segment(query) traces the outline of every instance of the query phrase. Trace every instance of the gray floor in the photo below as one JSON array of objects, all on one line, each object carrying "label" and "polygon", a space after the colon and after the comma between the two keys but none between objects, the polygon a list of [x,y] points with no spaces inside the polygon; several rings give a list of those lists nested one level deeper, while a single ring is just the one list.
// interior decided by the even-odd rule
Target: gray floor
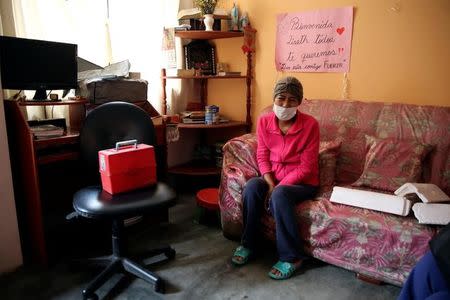
[{"label": "gray floor", "polygon": [[[139,279],[118,275],[101,287],[97,294],[103,299],[372,299],[397,299],[400,288],[389,285],[376,286],[357,280],[353,273],[315,260],[310,260],[302,270],[289,280],[281,281],[271,280],[267,275],[268,269],[277,260],[272,247],[268,246],[263,255],[243,267],[233,267],[229,261],[230,255],[238,243],[225,239],[219,228],[192,223],[195,207],[193,195],[182,195],[178,205],[171,209],[170,223],[158,229],[153,228],[131,232],[136,250],[151,248],[160,243],[169,243],[176,249],[177,254],[174,260],[153,265],[149,268],[167,280],[167,290],[165,295],[155,294],[151,286]],[[2,299],[81,299],[81,290],[99,271],[98,269],[74,268],[63,262],[48,269],[23,268],[13,273],[1,276],[0,281]]]}]

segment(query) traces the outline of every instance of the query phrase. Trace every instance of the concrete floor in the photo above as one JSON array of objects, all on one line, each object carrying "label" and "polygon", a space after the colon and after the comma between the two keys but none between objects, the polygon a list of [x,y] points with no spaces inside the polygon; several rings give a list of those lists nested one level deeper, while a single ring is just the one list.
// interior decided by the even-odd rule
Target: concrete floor
[{"label": "concrete floor", "polygon": [[[262,255],[243,267],[235,267],[230,262],[230,256],[237,243],[224,238],[219,228],[197,224],[192,221],[195,210],[195,200],[191,194],[181,195],[178,204],[170,210],[170,223],[157,228],[152,227],[130,233],[133,250],[147,249],[167,243],[177,250],[177,254],[174,260],[155,264],[148,268],[167,280],[166,294],[162,295],[153,292],[152,286],[141,280],[117,275],[98,290],[99,299],[312,299],[372,299],[396,299],[400,290],[397,286],[386,285],[376,286],[357,280],[352,272],[314,260],[307,262],[304,268],[288,281],[272,281],[266,274],[276,259],[274,249],[269,245]],[[23,268],[13,273],[1,276],[0,281],[2,299],[81,299],[81,290],[100,270],[83,267],[77,268],[69,267],[68,263],[63,261],[47,269]]]}]

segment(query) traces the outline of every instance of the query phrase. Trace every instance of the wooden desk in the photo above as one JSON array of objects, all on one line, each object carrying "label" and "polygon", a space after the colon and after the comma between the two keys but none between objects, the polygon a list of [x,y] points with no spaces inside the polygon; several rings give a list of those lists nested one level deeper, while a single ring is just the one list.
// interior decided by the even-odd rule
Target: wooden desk
[{"label": "wooden desk", "polygon": [[[22,246],[24,254],[25,263],[47,264],[49,259],[47,246],[45,225],[45,213],[43,207],[51,206],[53,201],[68,201],[67,205],[71,206],[72,200],[71,196],[81,184],[76,182],[78,177],[73,174],[65,174],[69,178],[66,182],[61,176],[65,176],[64,169],[66,164],[78,165],[79,153],[79,131],[74,128],[68,128],[64,136],[38,140],[34,139],[20,106],[35,105],[70,105],[85,106],[86,101],[32,102],[21,102],[5,100],[5,112],[15,195]],[[53,179],[46,176],[50,176],[42,171],[47,170],[56,164],[59,169],[55,183],[58,189],[64,191],[64,197],[49,189],[48,184],[51,188]],[[165,137],[165,126],[155,126],[158,142],[166,154]],[[47,187],[42,186],[43,182],[48,183]],[[44,196],[43,188],[46,192]]]},{"label": "wooden desk", "polygon": [[[45,239],[38,166],[43,164],[77,157],[76,147],[67,147],[67,151],[55,153],[47,156],[38,154],[38,150],[50,149],[54,146],[77,145],[79,133],[69,130],[67,135],[47,140],[36,140],[35,141],[24,115],[21,110],[21,106],[32,105],[50,105],[54,102],[42,102],[30,103],[5,100],[5,115],[6,119],[14,187],[16,203],[18,208],[19,224],[21,235],[22,246],[26,263],[31,261],[46,264],[48,260]],[[63,105],[62,100],[56,105]],[[73,105],[76,103],[69,103],[66,105]],[[78,104],[83,104],[86,102],[81,102]]]}]

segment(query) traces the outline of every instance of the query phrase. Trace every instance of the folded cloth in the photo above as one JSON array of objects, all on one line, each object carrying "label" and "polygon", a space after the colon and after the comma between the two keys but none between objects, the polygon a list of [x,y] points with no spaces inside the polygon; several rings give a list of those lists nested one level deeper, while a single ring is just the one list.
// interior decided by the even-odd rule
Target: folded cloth
[{"label": "folded cloth", "polygon": [[344,204],[357,207],[365,208],[388,213],[404,216],[408,215],[411,208],[411,201],[403,197],[381,193],[374,192],[354,189],[334,186],[330,201],[332,202]]},{"label": "folded cloth", "polygon": [[420,203],[421,202],[414,204],[412,208],[415,216],[418,220],[420,224],[428,224],[443,225],[447,225],[450,221],[450,204]]}]

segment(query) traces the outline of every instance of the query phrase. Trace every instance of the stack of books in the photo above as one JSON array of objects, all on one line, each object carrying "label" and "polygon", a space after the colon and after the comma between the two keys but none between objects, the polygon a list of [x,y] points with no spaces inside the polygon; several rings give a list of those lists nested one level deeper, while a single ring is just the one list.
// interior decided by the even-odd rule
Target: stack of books
[{"label": "stack of books", "polygon": [[182,114],[183,116],[182,121],[183,123],[196,124],[201,124],[205,123],[205,111],[194,111],[190,112],[183,112]]},{"label": "stack of books", "polygon": [[64,135],[64,128],[55,126],[56,125],[48,124],[43,124],[45,125],[31,126],[30,129],[35,139],[44,139],[48,138],[59,137]]},{"label": "stack of books", "polygon": [[182,24],[173,28],[175,29],[173,30],[178,31],[186,31],[191,29],[191,25],[187,24]]}]

